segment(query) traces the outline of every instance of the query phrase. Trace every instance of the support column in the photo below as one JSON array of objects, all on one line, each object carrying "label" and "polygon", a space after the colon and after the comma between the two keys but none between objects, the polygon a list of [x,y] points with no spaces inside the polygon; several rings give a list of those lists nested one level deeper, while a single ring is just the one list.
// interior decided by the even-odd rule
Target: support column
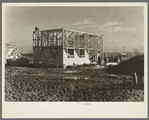
[{"label": "support column", "polygon": [[95,53],[95,60],[97,63],[98,59],[98,53],[97,49],[94,49]]},{"label": "support column", "polygon": [[47,33],[47,46],[49,46],[49,30]]}]

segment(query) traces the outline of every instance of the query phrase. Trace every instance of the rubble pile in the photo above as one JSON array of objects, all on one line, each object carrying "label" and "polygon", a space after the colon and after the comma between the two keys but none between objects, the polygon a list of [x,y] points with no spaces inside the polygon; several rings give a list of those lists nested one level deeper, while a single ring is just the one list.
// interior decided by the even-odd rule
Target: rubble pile
[{"label": "rubble pile", "polygon": [[137,72],[137,74],[144,76],[144,55],[138,55],[140,56],[136,56],[128,60],[122,62],[118,65],[116,66],[108,67],[106,71],[109,73],[118,74],[130,74],[134,72]]}]

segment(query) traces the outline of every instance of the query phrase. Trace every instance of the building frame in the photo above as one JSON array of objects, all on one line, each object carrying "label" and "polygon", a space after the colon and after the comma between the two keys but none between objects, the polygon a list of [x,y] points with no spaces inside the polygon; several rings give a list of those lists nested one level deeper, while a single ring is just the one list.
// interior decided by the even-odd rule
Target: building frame
[{"label": "building frame", "polygon": [[90,33],[82,32],[68,29],[64,28],[62,28],[58,29],[45,30],[37,31],[33,31],[33,62],[34,66],[36,66],[40,65],[50,67],[55,66],[64,67],[69,65],[78,64],[88,64],[91,62],[99,61],[98,60],[98,56],[101,56],[103,51],[103,35],[98,35]]}]

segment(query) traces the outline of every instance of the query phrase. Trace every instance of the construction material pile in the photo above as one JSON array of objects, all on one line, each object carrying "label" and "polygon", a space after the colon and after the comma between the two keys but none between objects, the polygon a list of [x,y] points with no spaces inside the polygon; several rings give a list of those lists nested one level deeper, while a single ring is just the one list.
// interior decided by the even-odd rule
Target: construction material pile
[{"label": "construction material pile", "polygon": [[[144,99],[144,91],[141,89],[137,89],[133,88],[131,78],[131,76],[127,76],[121,77],[120,78],[117,76],[109,74],[105,74],[104,71],[94,70],[80,70],[75,69],[73,73],[71,68],[71,72],[69,71],[64,71],[64,69],[50,69],[34,68],[20,67],[16,67],[8,66],[7,68],[6,66],[5,77],[5,100],[8,101],[143,101]],[[76,78],[80,78],[78,79],[72,79],[72,77]],[[66,77],[70,77],[70,79],[66,79]],[[89,79],[84,79],[87,78]]]},{"label": "construction material pile", "polygon": [[106,71],[109,73],[118,74],[130,74],[135,72],[139,75],[144,76],[144,55],[138,55],[140,56],[136,56],[128,60],[122,62],[118,65],[110,67],[108,67]]}]

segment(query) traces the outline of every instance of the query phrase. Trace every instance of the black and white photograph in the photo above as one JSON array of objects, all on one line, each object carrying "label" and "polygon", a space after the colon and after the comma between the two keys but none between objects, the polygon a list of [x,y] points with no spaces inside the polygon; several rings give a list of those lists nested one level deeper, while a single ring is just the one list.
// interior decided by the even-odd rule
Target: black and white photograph
[{"label": "black and white photograph", "polygon": [[[147,38],[147,3],[140,3],[79,3],[2,3],[2,40],[3,62],[2,95],[4,106],[5,106],[3,114],[5,118],[9,118],[13,117],[20,118],[24,117],[33,118],[47,118],[42,113],[41,117],[38,112],[37,106],[42,110],[49,105],[54,108],[53,112],[60,107],[62,113],[65,107],[69,106],[70,108],[65,109],[70,114],[70,109],[73,111],[75,107],[79,109],[79,111],[86,109],[87,113],[80,115],[81,112],[72,112],[73,115],[60,115],[62,117],[77,117],[74,114],[78,113],[80,118],[86,117],[99,118],[105,116],[105,114],[101,115],[96,113],[90,114],[95,106],[94,111],[98,111],[98,107],[102,106],[104,111],[107,111],[107,118],[111,118],[120,115],[119,117],[147,117],[147,91],[148,87],[147,76],[147,54],[148,41]],[[25,116],[26,112],[19,114],[19,109],[27,110],[26,105],[31,106],[30,113],[34,112],[33,108],[35,107],[37,113],[30,115]],[[130,113],[128,109],[124,107],[125,113],[115,115],[116,110],[119,108],[118,105],[134,110],[138,108],[135,112]],[[125,115],[127,111],[132,115]],[[69,105],[69,104],[73,104],[72,110]],[[58,106],[60,104],[66,105],[62,107]],[[113,110],[113,114],[108,112]],[[139,105],[143,107],[138,109]],[[133,104],[132,109],[130,104]],[[14,106],[19,106],[18,109]],[[48,113],[47,108],[45,113]],[[25,104],[24,107],[20,105]],[[52,114],[51,116],[57,117]],[[101,112],[102,108],[99,108]]]}]

